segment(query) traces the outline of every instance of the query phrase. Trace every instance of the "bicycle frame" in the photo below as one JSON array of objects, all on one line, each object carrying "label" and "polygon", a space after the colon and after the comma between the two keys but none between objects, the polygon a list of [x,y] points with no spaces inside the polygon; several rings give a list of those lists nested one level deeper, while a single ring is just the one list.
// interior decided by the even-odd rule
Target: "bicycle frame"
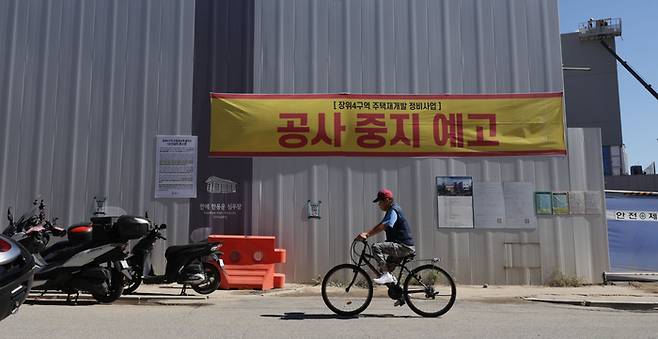
[{"label": "bicycle frame", "polygon": [[[370,246],[366,240],[361,240],[364,244],[363,251],[362,249],[358,262],[355,264],[360,267],[364,262],[370,269],[374,274],[380,275],[382,272],[372,264],[370,260],[374,258],[374,256],[366,253],[366,249],[370,248]],[[405,265],[413,259],[403,258],[400,263],[391,263],[395,265],[392,271],[394,271],[396,267],[401,267],[397,279],[397,283],[390,285],[400,287],[403,273],[411,274],[411,270]],[[419,283],[423,286],[423,290],[413,290],[414,293],[426,292],[428,287],[423,282],[418,279]],[[351,281],[345,290],[349,292],[349,290],[354,283],[356,279],[357,275],[355,274]]]}]

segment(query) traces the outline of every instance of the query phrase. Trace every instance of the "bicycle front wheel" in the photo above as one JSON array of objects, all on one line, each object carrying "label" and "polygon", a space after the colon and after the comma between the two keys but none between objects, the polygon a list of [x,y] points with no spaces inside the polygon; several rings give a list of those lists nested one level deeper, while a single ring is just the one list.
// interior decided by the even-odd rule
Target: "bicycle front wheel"
[{"label": "bicycle front wheel", "polygon": [[450,275],[442,269],[434,265],[428,264],[419,267],[413,270],[406,278],[404,284],[404,296],[407,303],[414,312],[424,317],[437,317],[446,313],[454,304],[456,297],[456,287],[454,282]]},{"label": "bicycle front wheel", "polygon": [[324,277],[321,290],[323,299],[326,305],[335,313],[342,316],[353,316],[359,314],[367,308],[373,297],[373,284],[368,274],[361,268],[352,264],[342,264],[332,268]]}]

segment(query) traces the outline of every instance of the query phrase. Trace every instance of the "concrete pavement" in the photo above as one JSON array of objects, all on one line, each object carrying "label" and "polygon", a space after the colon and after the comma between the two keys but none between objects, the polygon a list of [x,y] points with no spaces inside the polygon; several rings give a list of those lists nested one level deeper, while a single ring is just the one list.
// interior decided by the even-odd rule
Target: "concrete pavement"
[{"label": "concrete pavement", "polygon": [[[651,289],[631,286],[590,286],[579,288],[556,288],[517,286],[458,286],[458,301],[446,315],[439,318],[421,318],[406,307],[394,307],[392,299],[377,297],[366,311],[354,318],[339,318],[322,303],[318,286],[288,284],[286,289],[266,291],[217,291],[208,297],[178,297],[180,290],[169,286],[147,286],[140,288],[138,297],[125,297],[110,305],[100,305],[83,295],[78,305],[72,305],[60,299],[31,299],[29,304],[23,306],[18,314],[9,317],[0,324],[8,338],[31,338],[47,336],[51,338],[156,338],[160,339],[181,338],[360,338],[368,337],[461,338],[649,338],[658,333],[655,310],[630,311],[612,308],[590,307],[527,301],[526,297],[549,296],[564,298],[576,296],[629,298],[634,296],[647,297],[656,296]],[[384,292],[378,288],[377,296]]]},{"label": "concrete pavement", "polygon": [[[653,310],[658,308],[658,284],[654,283],[617,283],[613,285],[593,285],[578,287],[515,286],[491,286],[457,285],[457,300],[492,303],[543,302],[585,306],[607,307],[621,309]],[[287,284],[285,288],[266,291],[252,290],[219,290],[208,296],[197,295],[192,290],[188,289],[189,296],[180,296],[180,285],[142,285],[134,295],[122,296],[118,303],[129,304],[153,303],[158,304],[212,304],[215,299],[230,299],[256,295],[275,297],[301,297],[320,296],[320,285],[292,284]],[[65,299],[64,295],[50,294],[43,296],[32,294],[30,299],[34,302],[43,302],[50,299]],[[378,287],[375,292],[375,296],[385,297],[387,291],[382,287]],[[90,296],[81,295],[79,300],[88,302],[92,300]]]},{"label": "concrete pavement", "polygon": [[[527,301],[560,303],[583,306],[596,306],[626,309],[653,309],[658,308],[658,284],[654,283],[616,283],[612,285],[591,285],[579,287],[516,286],[491,286],[457,285],[457,300],[467,301],[500,303],[511,302],[520,302]],[[302,295],[311,296],[320,294],[319,286],[289,284],[285,289],[268,291],[262,293],[286,296]],[[384,291],[380,289],[376,295],[384,295]]]}]

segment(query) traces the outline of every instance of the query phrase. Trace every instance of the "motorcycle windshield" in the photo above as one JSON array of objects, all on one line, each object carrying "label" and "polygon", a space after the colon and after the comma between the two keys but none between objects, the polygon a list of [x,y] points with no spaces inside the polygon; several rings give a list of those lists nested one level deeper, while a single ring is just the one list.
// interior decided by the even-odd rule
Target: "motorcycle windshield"
[{"label": "motorcycle windshield", "polygon": [[114,206],[108,206],[103,209],[104,214],[99,214],[99,216],[113,217],[117,217],[122,216],[127,214],[127,213],[123,208]]},{"label": "motorcycle windshield", "polygon": [[33,226],[37,223],[39,211],[38,206],[35,205],[27,212],[22,215],[19,219],[15,221],[16,232],[22,232],[28,229]]},{"label": "motorcycle windshield", "polygon": [[[35,205],[27,212],[17,219],[13,218],[13,227],[7,225],[2,232],[2,234],[12,237],[17,233],[23,232],[36,224],[38,219],[38,207]],[[11,207],[8,213],[8,217],[11,212]]]}]

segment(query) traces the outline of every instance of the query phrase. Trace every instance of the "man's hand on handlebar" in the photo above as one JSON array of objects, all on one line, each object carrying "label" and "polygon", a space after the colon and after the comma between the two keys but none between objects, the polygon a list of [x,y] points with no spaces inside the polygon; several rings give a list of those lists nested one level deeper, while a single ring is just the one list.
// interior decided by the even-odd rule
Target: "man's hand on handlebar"
[{"label": "man's hand on handlebar", "polygon": [[359,234],[358,234],[356,238],[356,240],[360,240],[363,241],[367,239],[368,235],[368,233],[367,232],[363,232]]}]

